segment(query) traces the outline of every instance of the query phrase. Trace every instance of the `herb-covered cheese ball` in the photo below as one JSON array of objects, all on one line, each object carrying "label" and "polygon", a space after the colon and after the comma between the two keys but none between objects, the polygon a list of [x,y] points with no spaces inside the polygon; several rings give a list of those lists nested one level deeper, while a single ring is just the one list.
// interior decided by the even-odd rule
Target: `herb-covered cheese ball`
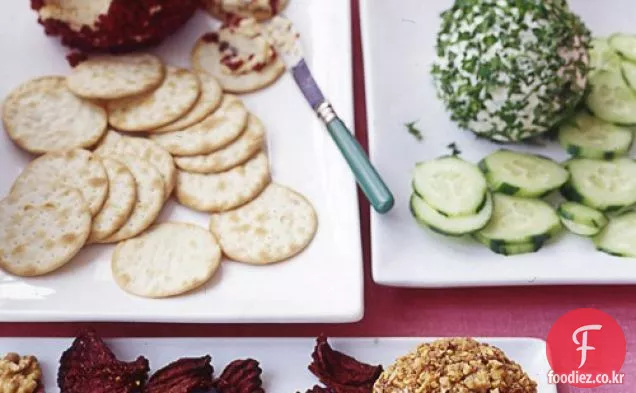
[{"label": "herb-covered cheese ball", "polygon": [[458,124],[480,136],[499,142],[518,142],[550,130],[580,102],[586,90],[589,58],[587,48],[591,39],[590,33],[582,21],[568,9],[565,0],[455,0],[454,6],[442,14],[442,27],[437,40],[437,58],[432,70],[439,95]]}]

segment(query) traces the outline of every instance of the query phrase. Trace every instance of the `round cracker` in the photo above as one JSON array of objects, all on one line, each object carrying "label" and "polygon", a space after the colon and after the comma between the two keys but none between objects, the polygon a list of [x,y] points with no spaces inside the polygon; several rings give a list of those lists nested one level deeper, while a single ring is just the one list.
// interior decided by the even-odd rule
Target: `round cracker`
[{"label": "round cracker", "polygon": [[106,155],[107,151],[115,146],[116,146],[123,137],[122,135],[115,131],[109,130],[101,139],[93,152],[97,155],[102,156]]},{"label": "round cracker", "polygon": [[91,213],[94,217],[100,211],[108,194],[108,177],[101,160],[89,151],[82,149],[75,149],[62,152],[48,153],[31,162],[16,179],[11,190],[11,194],[19,194],[29,192],[42,183],[60,184],[79,190],[85,199]]},{"label": "round cracker", "polygon": [[109,191],[108,196],[101,210],[94,218],[92,223],[92,227],[88,242],[94,243],[106,238],[114,233],[122,227],[126,222],[131,214],[136,202],[136,187],[135,178],[125,165],[111,158],[103,158],[102,163],[107,172],[109,184]]},{"label": "round cracker", "polygon": [[76,96],[67,87],[65,77],[49,76],[32,80],[21,85],[11,93],[4,102],[2,115],[4,126],[10,138],[19,146],[25,150],[35,154],[89,147],[97,143],[107,129],[107,113],[101,106]]},{"label": "round cracker", "polygon": [[195,74],[187,70],[169,66],[166,70],[166,75],[161,85],[155,90],[149,93],[138,96],[116,100],[108,102],[108,121],[114,128],[125,131],[138,132],[155,129],[175,121],[188,112],[195,105],[200,93],[199,81]]},{"label": "round cracker", "polygon": [[260,70],[242,74],[232,74],[227,72],[223,69],[221,61],[222,57],[218,42],[211,42],[203,37],[198,40],[193,49],[191,61],[195,70],[209,73],[216,77],[225,92],[239,94],[244,94],[260,90],[272,84],[280,78],[284,73],[286,69],[285,65],[278,56],[271,62]]},{"label": "round cracker", "polygon": [[150,140],[144,138],[136,137],[123,136],[113,130],[109,131],[96,151],[99,154],[107,154],[115,157],[119,155],[129,155],[144,159],[153,165],[161,174],[164,186],[164,194],[165,200],[169,198],[173,191],[176,183],[176,177],[177,173],[175,164],[172,156],[158,144]]},{"label": "round cracker", "polygon": [[180,203],[193,209],[206,212],[220,212],[230,210],[251,201],[270,183],[271,179],[268,160],[265,154],[261,152],[243,165],[234,168],[226,172],[215,174],[195,174],[179,170],[177,180],[176,195]]},{"label": "round cracker", "polygon": [[110,236],[99,241],[101,243],[114,243],[134,237],[138,235],[149,227],[156,220],[160,213],[165,200],[164,195],[164,185],[160,172],[151,164],[145,160],[131,155],[120,155],[113,157],[126,165],[135,178],[135,183],[137,191],[135,205],[132,212],[123,226],[116,232]]},{"label": "round cracker", "polygon": [[208,282],[220,266],[221,254],[220,248],[216,239],[210,232],[196,225],[181,223],[165,223],[154,226],[141,236],[121,243],[117,246],[112,258],[112,270],[115,281],[125,291],[136,296],[152,298],[160,298],[176,296],[190,291]]},{"label": "round cracker", "polygon": [[61,185],[53,187],[50,183],[42,183],[26,192],[18,195],[13,194],[0,201],[0,267],[12,274],[28,277],[48,274],[60,268],[70,261],[84,245],[91,229],[91,214],[80,192],[75,189]]},{"label": "round cracker", "polygon": [[244,163],[254,156],[257,153],[263,149],[265,142],[265,128],[262,122],[254,115],[249,115],[248,122],[246,129],[239,138],[224,148],[206,155],[188,156],[175,157],[174,161],[179,168],[192,173],[216,173],[226,171]]},{"label": "round cracker", "polygon": [[229,2],[226,0],[203,0],[203,5],[208,12],[214,17],[221,20],[226,20],[232,17],[249,18],[254,18],[259,21],[264,21],[270,19],[281,12],[287,7],[289,0],[278,0],[276,8],[272,7],[273,2],[269,1],[266,6],[261,5],[263,2],[248,2],[237,0]]},{"label": "round cracker", "polygon": [[89,99],[101,99],[108,100],[119,99],[149,92],[159,86],[164,78],[164,65],[158,57],[150,54],[128,54],[126,55],[101,55],[92,57],[76,66],[67,79],[68,88],[77,95]]},{"label": "round cracker", "polygon": [[247,125],[248,115],[247,109],[239,98],[233,95],[225,95],[220,107],[213,113],[201,122],[183,130],[159,134],[150,135],[150,139],[156,142],[173,155],[193,155],[208,154],[227,146],[239,137]]},{"label": "round cracker", "polygon": [[309,201],[302,195],[286,187],[272,183],[253,201],[235,210],[220,214],[212,215],[210,229],[218,238],[223,251],[230,259],[241,262],[260,265],[280,262],[295,256],[307,247],[314,237],[317,230],[318,220],[315,210]]},{"label": "round cracker", "polygon": [[223,89],[213,76],[200,72],[196,74],[199,79],[201,87],[201,94],[197,102],[189,112],[176,121],[167,125],[151,131],[153,133],[159,133],[182,130],[201,121],[215,111],[220,106],[223,95]]}]

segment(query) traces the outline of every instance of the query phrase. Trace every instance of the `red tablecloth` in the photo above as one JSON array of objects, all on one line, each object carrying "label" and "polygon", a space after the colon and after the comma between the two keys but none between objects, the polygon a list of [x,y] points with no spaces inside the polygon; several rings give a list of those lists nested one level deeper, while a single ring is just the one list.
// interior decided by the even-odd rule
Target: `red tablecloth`
[{"label": "red tablecloth", "polygon": [[[362,237],[366,269],[365,284],[365,317],[361,322],[354,324],[324,325],[192,325],[108,323],[93,325],[104,336],[152,337],[157,336],[315,336],[323,332],[331,336],[525,336],[545,339],[553,322],[564,313],[577,308],[592,307],[601,309],[615,317],[623,328],[628,340],[627,361],[623,369],[626,375],[625,385],[592,389],[596,392],[636,393],[636,358],[633,353],[636,348],[636,287],[570,287],[439,290],[418,290],[381,287],[373,283],[370,276],[369,207],[361,197]],[[364,81],[359,27],[358,0],[352,0],[353,7],[356,126],[358,137],[365,146],[367,138]],[[0,325],[0,336],[72,336],[84,325],[71,323],[53,324],[5,323]],[[560,392],[569,392],[565,387]]]}]

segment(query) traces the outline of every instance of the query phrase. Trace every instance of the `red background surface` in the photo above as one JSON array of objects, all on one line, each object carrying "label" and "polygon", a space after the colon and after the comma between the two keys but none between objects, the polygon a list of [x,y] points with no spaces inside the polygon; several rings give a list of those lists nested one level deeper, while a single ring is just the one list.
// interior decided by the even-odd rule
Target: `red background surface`
[{"label": "red background surface", "polygon": [[[323,332],[331,336],[471,336],[478,337],[491,336],[536,337],[545,339],[551,326],[560,316],[573,309],[585,307],[599,308],[616,318],[627,336],[627,358],[623,371],[626,375],[624,385],[597,388],[586,391],[614,393],[635,393],[636,387],[636,287],[558,287],[434,290],[401,289],[377,286],[370,277],[370,265],[369,206],[361,197],[362,239],[365,265],[365,317],[361,322],[354,324],[322,325],[309,324],[297,325],[203,325],[113,323],[89,324],[105,336],[109,337],[254,336],[315,336]],[[352,0],[355,95],[356,120],[355,128],[360,141],[366,147],[367,136],[364,81],[359,25],[358,0]],[[72,336],[88,324],[66,323],[6,323],[0,325],[0,336],[43,336],[47,337]],[[574,393],[580,390],[561,387],[560,393]]]}]

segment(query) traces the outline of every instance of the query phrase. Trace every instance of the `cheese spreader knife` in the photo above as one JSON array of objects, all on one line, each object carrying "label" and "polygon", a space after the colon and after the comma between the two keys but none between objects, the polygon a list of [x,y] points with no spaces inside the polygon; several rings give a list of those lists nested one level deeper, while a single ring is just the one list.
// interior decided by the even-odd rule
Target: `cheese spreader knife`
[{"label": "cheese spreader knife", "polygon": [[282,58],[304,96],[318,116],[324,123],[330,134],[353,172],[360,187],[375,210],[382,214],[390,211],[394,205],[394,197],[385,183],[371,163],[360,145],[347,127],[337,114],[329,101],[327,101],[313,77],[305,60],[299,37],[291,21],[281,16],[276,16],[265,25],[265,31],[271,44],[276,48],[277,52]]}]

